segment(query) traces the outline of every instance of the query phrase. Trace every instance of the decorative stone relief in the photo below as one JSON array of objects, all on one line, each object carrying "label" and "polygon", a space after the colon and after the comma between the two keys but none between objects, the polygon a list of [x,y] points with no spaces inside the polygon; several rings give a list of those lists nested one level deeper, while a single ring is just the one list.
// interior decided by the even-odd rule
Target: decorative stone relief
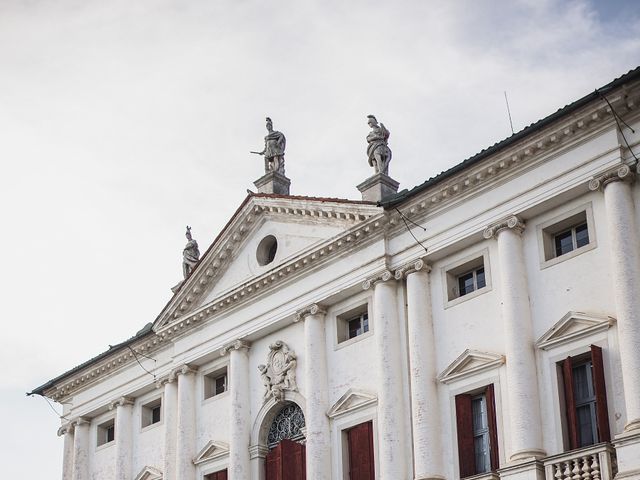
[{"label": "decorative stone relief", "polygon": [[617,181],[632,181],[635,177],[634,173],[628,165],[620,165],[593,178],[589,183],[589,188],[592,192],[598,190],[603,191],[607,184]]},{"label": "decorative stone relief", "polygon": [[490,225],[484,230],[483,235],[484,239],[489,239],[493,237],[497,237],[497,234],[502,230],[506,229],[510,229],[520,234],[524,231],[525,225],[523,221],[516,215],[513,215],[508,217]]},{"label": "decorative stone relief", "polygon": [[271,397],[279,402],[284,400],[284,391],[298,391],[296,380],[296,376],[297,358],[294,352],[283,341],[279,340],[269,346],[270,351],[267,358],[267,363],[258,366],[263,384],[265,388],[263,399],[265,402]]}]

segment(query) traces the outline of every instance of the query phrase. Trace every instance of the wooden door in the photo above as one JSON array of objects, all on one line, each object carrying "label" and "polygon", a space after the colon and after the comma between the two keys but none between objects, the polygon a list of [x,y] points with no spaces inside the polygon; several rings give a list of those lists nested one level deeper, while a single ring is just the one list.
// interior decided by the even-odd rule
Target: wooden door
[{"label": "wooden door", "polygon": [[226,468],[225,470],[216,472],[213,473],[205,476],[205,480],[228,480],[227,472]]},{"label": "wooden door", "polygon": [[367,422],[351,428],[347,433],[348,437],[349,463],[349,480],[375,480],[375,475],[372,422]]},{"label": "wooden door", "polygon": [[266,480],[306,480],[305,446],[287,439],[283,440],[267,454],[266,461]]}]

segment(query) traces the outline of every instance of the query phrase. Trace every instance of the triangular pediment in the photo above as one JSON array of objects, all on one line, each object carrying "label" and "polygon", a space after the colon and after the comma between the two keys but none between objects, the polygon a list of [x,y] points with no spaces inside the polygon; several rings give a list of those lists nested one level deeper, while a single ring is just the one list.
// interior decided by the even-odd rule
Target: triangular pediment
[{"label": "triangular pediment", "polygon": [[540,349],[547,350],[556,346],[564,344],[574,340],[586,337],[595,333],[607,330],[616,320],[612,317],[604,315],[570,311],[561,318],[555,325],[539,338],[536,344]]},{"label": "triangular pediment", "polygon": [[[337,255],[371,235],[377,229],[382,229],[382,222],[372,220],[382,215],[382,209],[369,202],[262,194],[250,194],[201,258],[191,275],[178,286],[173,297],[154,323],[153,329],[157,332],[175,323],[181,324],[183,317],[196,314],[195,321],[199,321],[236,302],[248,298],[257,291],[263,292],[280,281]],[[272,260],[265,263],[259,259],[259,253],[263,240],[272,235],[276,240],[275,255]]]},{"label": "triangular pediment", "polygon": [[226,442],[214,441],[212,440],[207,443],[204,448],[200,450],[200,451],[193,460],[193,464],[197,465],[221,458],[229,454],[229,446]]},{"label": "triangular pediment", "polygon": [[152,467],[146,466],[148,467],[143,468],[141,472],[133,480],[161,480],[163,477],[162,473],[159,469]]},{"label": "triangular pediment", "polygon": [[377,396],[373,393],[357,389],[349,389],[346,393],[341,396],[338,400],[329,410],[327,414],[331,419],[377,403]]},{"label": "triangular pediment", "polygon": [[446,383],[450,383],[460,379],[474,375],[478,373],[496,368],[502,365],[505,361],[504,355],[488,352],[484,352],[475,350],[467,349],[455,360],[437,377],[439,381]]}]

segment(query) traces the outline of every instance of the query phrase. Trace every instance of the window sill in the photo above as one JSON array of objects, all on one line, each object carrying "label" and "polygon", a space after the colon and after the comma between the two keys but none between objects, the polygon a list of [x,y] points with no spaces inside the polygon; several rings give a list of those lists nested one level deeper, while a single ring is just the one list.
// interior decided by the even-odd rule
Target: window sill
[{"label": "window sill", "polygon": [[141,426],[140,432],[143,433],[156,428],[163,424],[163,422],[161,419],[159,422],[153,423],[149,425],[142,427]]},{"label": "window sill", "polygon": [[444,309],[447,309],[451,307],[455,306],[468,300],[470,300],[490,291],[491,291],[491,287],[488,285],[480,289],[474,291],[468,294],[450,300],[445,304]]},{"label": "window sill", "polygon": [[115,440],[112,440],[112,441],[99,445],[96,446],[96,451],[100,451],[106,449],[115,445]]},{"label": "window sill", "polygon": [[596,242],[594,241],[588,244],[563,255],[541,262],[540,269],[542,270],[555,265],[576,257],[584,253],[592,250],[596,248]]},{"label": "window sill", "polygon": [[350,339],[342,341],[336,344],[334,350],[338,350],[349,346],[360,341],[370,337],[373,335],[373,330],[370,329],[369,331],[361,335],[359,335]]},{"label": "window sill", "polygon": [[203,405],[225,397],[229,395],[229,391],[227,388],[227,390],[219,394],[203,399],[202,403]]}]

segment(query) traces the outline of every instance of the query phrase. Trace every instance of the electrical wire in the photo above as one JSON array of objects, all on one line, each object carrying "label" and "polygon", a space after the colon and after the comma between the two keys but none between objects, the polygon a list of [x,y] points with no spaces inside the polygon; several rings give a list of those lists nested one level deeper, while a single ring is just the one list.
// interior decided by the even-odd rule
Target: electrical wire
[{"label": "electrical wire", "polygon": [[620,116],[609,101],[606,96],[597,89],[596,88],[596,93],[605,101],[610,108],[617,125],[619,131],[622,136],[625,143],[629,151],[637,162],[640,161],[636,155],[633,151],[624,133],[620,123],[621,122],[635,134],[635,130]]},{"label": "electrical wire", "polygon": [[426,232],[427,230],[426,228],[420,225],[408,218],[395,206],[395,209],[401,217],[404,223],[407,230],[418,244],[424,249],[426,254],[428,252],[427,248],[414,234],[411,230],[409,226],[408,222],[420,228]]},{"label": "electrical wire", "polygon": [[[67,421],[71,420],[67,417],[59,413],[58,412],[51,403],[49,399],[46,396],[42,395],[38,395],[45,400],[49,407],[55,414],[57,417],[63,419]],[[28,396],[32,397],[35,395],[33,394],[27,394]]]},{"label": "electrical wire", "polygon": [[148,370],[143,366],[138,358],[138,354],[157,363],[157,360],[151,357],[144,355],[145,354],[135,352],[129,345],[126,345],[129,350],[133,353],[134,357],[139,365],[143,370],[154,378],[154,382],[156,379],[156,375]]}]

